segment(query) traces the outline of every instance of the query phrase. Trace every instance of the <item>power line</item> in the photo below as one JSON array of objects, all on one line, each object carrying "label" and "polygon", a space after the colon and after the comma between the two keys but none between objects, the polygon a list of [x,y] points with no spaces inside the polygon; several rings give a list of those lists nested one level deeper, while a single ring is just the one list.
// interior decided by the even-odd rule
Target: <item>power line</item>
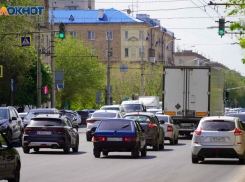
[{"label": "power line", "polygon": [[[179,2],[184,1],[182,2],[187,1],[191,1],[189,0],[168,0],[164,1],[162,0],[158,0],[156,1],[146,1],[138,2],[139,3],[163,3],[167,2],[165,3],[170,2]],[[116,2],[114,1],[108,2],[110,1],[96,1],[96,3],[114,3],[118,4],[122,3],[133,4],[137,4],[137,2],[136,2],[128,1],[118,2],[117,0]],[[72,1],[75,2],[82,2],[80,1]],[[90,2],[88,1],[82,1],[85,2]]]},{"label": "power line", "polygon": [[[216,13],[222,17],[223,16],[219,13],[217,12],[219,11],[217,11],[210,6],[208,6],[210,8],[216,12]],[[207,5],[209,4],[204,1],[206,0],[203,0],[206,4]],[[199,2],[201,1],[199,0],[198,0]]]},{"label": "power line", "polygon": [[[170,9],[162,9],[148,10],[137,10],[140,11],[169,11],[176,10],[189,9],[194,9],[204,7],[206,6],[198,6],[196,7],[186,7],[182,8]],[[114,10],[113,9],[113,11],[114,11]]]},{"label": "power line", "polygon": [[[211,18],[215,21],[213,17],[211,16],[205,11],[201,8],[201,5],[200,7],[191,0],[190,0],[192,3],[198,7],[203,11]],[[204,7],[205,7],[205,6],[204,5]]]}]

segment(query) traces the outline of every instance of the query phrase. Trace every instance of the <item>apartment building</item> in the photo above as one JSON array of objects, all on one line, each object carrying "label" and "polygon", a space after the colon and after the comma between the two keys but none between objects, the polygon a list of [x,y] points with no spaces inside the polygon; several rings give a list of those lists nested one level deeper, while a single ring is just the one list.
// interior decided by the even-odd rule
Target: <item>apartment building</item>
[{"label": "apartment building", "polygon": [[49,10],[94,10],[95,8],[95,0],[49,0]]}]

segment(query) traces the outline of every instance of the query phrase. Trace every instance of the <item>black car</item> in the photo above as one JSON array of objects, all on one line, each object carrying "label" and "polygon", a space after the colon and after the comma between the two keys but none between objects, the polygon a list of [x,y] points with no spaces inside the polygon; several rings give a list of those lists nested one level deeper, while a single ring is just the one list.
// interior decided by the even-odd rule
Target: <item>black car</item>
[{"label": "black car", "polygon": [[78,132],[78,128],[79,128],[76,116],[73,114],[73,112],[65,110],[62,110],[59,112],[65,115],[69,118],[71,122],[73,127],[77,129]]},{"label": "black car", "polygon": [[41,115],[48,114],[59,114],[59,110],[58,110],[54,108],[49,108],[51,109],[47,108],[43,109],[45,108],[40,108],[38,109],[33,109],[29,111],[25,117],[23,122],[24,126],[24,129],[29,123],[29,122],[33,116],[37,115],[37,114]]},{"label": "black car", "polygon": [[7,180],[10,182],[19,182],[20,178],[21,161],[20,156],[18,152],[10,143],[2,132],[1,130],[0,132],[0,180]]},{"label": "black car", "polygon": [[78,152],[79,144],[79,135],[77,131],[73,128],[71,122],[67,116],[60,114],[51,114],[49,115],[37,115],[33,117],[32,118],[30,122],[27,126],[24,131],[23,141],[23,145],[22,145],[24,153],[29,153],[32,147],[35,152],[39,152],[40,148],[63,149],[64,153],[68,154],[70,152],[70,148],[72,148],[73,152]]},{"label": "black car", "polygon": [[0,107],[0,127],[1,131],[5,134],[9,141],[11,143],[16,141],[20,141],[21,144],[22,137],[24,130],[24,129],[21,117],[18,114],[17,110],[13,107]]},{"label": "black car", "polygon": [[94,157],[99,158],[102,151],[103,155],[107,156],[109,152],[131,152],[132,157],[139,157],[139,152],[141,152],[141,156],[146,156],[147,152],[146,140],[144,131],[140,124],[136,121],[127,119],[105,119],[100,122],[100,123],[97,128],[94,135]]},{"label": "black car", "polygon": [[77,112],[81,117],[81,124],[87,124],[86,120],[87,120],[88,117],[89,119],[89,114],[95,112],[95,109],[84,109],[86,110],[78,111]]}]

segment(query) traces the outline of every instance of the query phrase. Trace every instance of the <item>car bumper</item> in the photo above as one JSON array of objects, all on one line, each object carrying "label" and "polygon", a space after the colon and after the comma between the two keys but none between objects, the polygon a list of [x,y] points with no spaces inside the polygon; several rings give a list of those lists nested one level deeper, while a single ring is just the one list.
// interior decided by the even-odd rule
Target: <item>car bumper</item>
[{"label": "car bumper", "polygon": [[108,141],[103,142],[97,141],[99,142],[93,142],[94,144],[94,148],[99,149],[106,150],[110,152],[113,151],[131,151],[133,149],[137,148],[137,142],[106,142]]},{"label": "car bumper", "polygon": [[223,146],[205,146],[198,144],[196,144],[192,146],[191,151],[192,149],[192,154],[197,157],[210,158],[239,158],[243,157],[244,151],[244,150],[241,145]]},{"label": "car bumper", "polygon": [[165,132],[165,140],[169,140],[173,139],[173,132]]}]

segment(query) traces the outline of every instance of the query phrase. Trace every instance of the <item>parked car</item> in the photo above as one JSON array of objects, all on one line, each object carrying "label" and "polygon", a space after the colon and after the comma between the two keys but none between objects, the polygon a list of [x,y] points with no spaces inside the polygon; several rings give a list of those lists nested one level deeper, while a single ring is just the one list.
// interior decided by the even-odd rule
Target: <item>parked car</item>
[{"label": "parked car", "polygon": [[200,120],[197,130],[194,131],[191,145],[192,163],[198,163],[200,159],[202,162],[206,158],[238,158],[240,164],[245,164],[245,134],[244,127],[240,119],[236,117],[216,116],[218,117],[205,117]]},{"label": "parked car", "polygon": [[74,113],[68,110],[61,110],[60,112],[65,115],[69,118],[72,124],[73,128],[76,128],[77,132],[79,127],[77,120],[77,117],[73,114]]},{"label": "parked car", "polygon": [[127,119],[105,119],[100,122],[100,123],[97,128],[94,135],[94,143],[93,141],[94,147],[93,151],[95,158],[99,158],[101,154],[102,151],[103,155],[107,156],[109,152],[131,152],[132,157],[139,157],[139,152],[141,152],[141,156],[146,156],[147,154],[147,150],[145,134],[143,129],[140,124],[136,121]]},{"label": "parked car", "polygon": [[21,145],[22,137],[22,136],[24,132],[24,128],[22,120],[18,114],[17,110],[13,107],[0,107],[0,127],[1,131],[5,134],[10,143],[17,141],[21,142],[20,143]]},{"label": "parked car", "polygon": [[27,113],[18,113],[22,120],[23,122],[25,117],[26,117]]},{"label": "parked car", "polygon": [[4,132],[0,131],[0,180],[7,180],[10,182],[19,182],[20,180],[21,158],[18,152],[11,144],[7,139],[3,133]]},{"label": "parked car", "polygon": [[29,153],[32,148],[35,152],[39,152],[40,148],[42,148],[63,149],[64,153],[68,154],[70,152],[70,148],[72,148],[73,152],[78,152],[79,144],[79,135],[77,131],[73,128],[70,120],[67,116],[63,115],[55,114],[52,114],[48,115],[37,115],[33,117],[32,117],[30,122],[27,126],[24,131],[25,131],[23,138],[23,143],[22,145],[24,154],[25,153]]},{"label": "parked car", "polygon": [[123,107],[124,106],[118,105],[105,105],[101,107],[100,110],[115,110],[120,111],[122,115],[125,115],[126,112],[125,111]]},{"label": "parked car", "polygon": [[90,113],[92,113],[96,110],[94,109],[85,109],[87,110],[77,111],[77,112],[81,117],[81,124],[87,124],[87,122],[86,121]]},{"label": "parked car", "polygon": [[159,151],[157,150],[161,149],[164,149],[164,138],[165,136],[163,127],[162,126],[161,127],[158,119],[153,113],[141,112],[133,113],[128,113],[123,117],[126,119],[132,119],[138,121],[144,130],[145,132],[147,146],[153,146],[153,150]]},{"label": "parked car", "polygon": [[37,115],[52,114],[59,114],[59,110],[58,110],[54,108],[41,108],[37,109],[33,109],[29,111],[24,119],[23,123],[24,125],[24,129],[29,123],[29,122],[33,116]]},{"label": "parked car", "polygon": [[78,111],[70,110],[66,110],[64,111],[69,112],[73,114],[74,114],[77,119],[77,122],[80,126],[81,122],[81,116],[76,112]]},{"label": "parked car", "polygon": [[172,117],[168,115],[156,115],[156,116],[160,122],[161,125],[164,129],[165,136],[165,140],[169,140],[171,145],[178,144],[178,138],[179,132],[178,125],[174,124]]},{"label": "parked car", "polygon": [[86,137],[87,141],[91,141],[95,131],[101,120],[109,118],[122,118],[122,116],[120,112],[119,111],[111,110],[98,110],[93,113],[92,117],[87,119],[87,128]]}]

